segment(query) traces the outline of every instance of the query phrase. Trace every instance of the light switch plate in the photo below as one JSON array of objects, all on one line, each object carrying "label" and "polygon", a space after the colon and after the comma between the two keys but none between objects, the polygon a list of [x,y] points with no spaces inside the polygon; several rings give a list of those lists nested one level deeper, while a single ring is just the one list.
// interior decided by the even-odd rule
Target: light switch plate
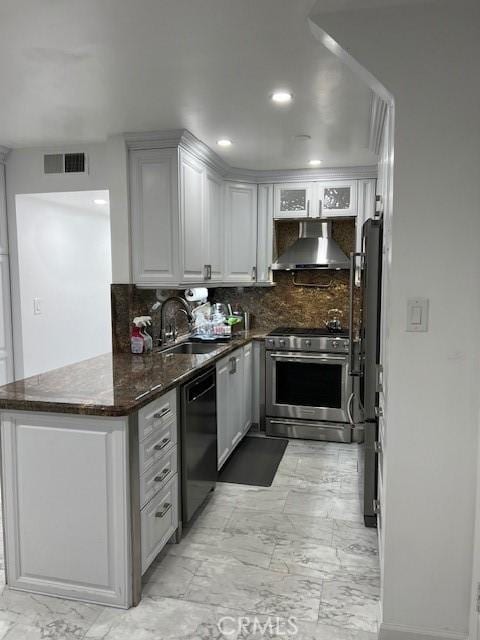
[{"label": "light switch plate", "polygon": [[411,298],[407,300],[407,331],[412,332],[426,332],[428,329],[428,299],[424,298]]}]

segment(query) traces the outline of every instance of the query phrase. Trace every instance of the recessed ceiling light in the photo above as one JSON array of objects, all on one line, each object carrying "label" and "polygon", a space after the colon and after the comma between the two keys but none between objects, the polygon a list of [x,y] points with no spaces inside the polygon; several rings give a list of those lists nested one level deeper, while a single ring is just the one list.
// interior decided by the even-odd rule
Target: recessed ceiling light
[{"label": "recessed ceiling light", "polygon": [[314,166],[319,166],[322,162],[322,161],[317,159],[313,159],[309,161],[309,165]]},{"label": "recessed ceiling light", "polygon": [[285,104],[290,103],[293,97],[292,93],[283,90],[279,90],[274,92],[271,97],[272,101],[278,104]]},{"label": "recessed ceiling light", "polygon": [[104,205],[108,204],[107,200],[103,199],[94,199],[94,201],[93,201],[95,205]]},{"label": "recessed ceiling light", "polygon": [[232,141],[230,139],[226,138],[222,138],[217,141],[217,144],[222,147],[229,147],[232,145]]}]

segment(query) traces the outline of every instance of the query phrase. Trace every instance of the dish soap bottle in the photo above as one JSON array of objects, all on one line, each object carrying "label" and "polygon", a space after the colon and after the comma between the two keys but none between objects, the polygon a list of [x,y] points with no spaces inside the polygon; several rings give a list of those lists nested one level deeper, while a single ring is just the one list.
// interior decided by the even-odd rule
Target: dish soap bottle
[{"label": "dish soap bottle", "polygon": [[149,332],[147,331],[147,327],[151,325],[151,316],[142,316],[141,318],[142,322],[140,332],[144,340],[144,353],[149,353],[153,351],[153,339]]},{"label": "dish soap bottle", "polygon": [[143,354],[145,346],[145,341],[142,335],[141,331],[141,327],[143,323],[142,319],[138,317],[133,319],[133,324],[131,334],[131,352],[134,354]]}]

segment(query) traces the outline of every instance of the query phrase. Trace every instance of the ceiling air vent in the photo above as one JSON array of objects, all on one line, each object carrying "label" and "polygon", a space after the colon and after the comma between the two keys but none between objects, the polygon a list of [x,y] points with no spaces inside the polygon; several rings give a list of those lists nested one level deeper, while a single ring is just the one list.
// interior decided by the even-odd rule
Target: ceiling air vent
[{"label": "ceiling air vent", "polygon": [[85,153],[68,153],[66,154],[48,154],[44,155],[44,174],[50,174],[75,173],[86,173],[86,157]]}]

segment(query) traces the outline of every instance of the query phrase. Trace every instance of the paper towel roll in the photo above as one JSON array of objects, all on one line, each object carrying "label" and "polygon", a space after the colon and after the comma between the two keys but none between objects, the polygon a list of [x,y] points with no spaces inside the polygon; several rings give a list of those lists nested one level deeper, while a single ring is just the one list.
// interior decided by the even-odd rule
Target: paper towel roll
[{"label": "paper towel roll", "polygon": [[189,302],[205,302],[208,297],[208,288],[193,288],[185,290],[185,299]]}]

